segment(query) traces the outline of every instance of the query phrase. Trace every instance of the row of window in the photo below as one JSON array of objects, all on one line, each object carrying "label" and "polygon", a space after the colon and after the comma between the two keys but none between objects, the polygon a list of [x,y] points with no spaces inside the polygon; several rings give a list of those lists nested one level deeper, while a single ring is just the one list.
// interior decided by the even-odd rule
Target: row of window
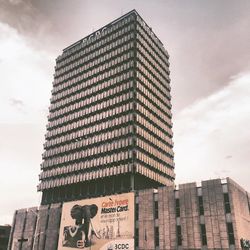
[{"label": "row of window", "polygon": [[117,127],[126,126],[127,123],[131,123],[133,119],[133,114],[129,113],[127,114],[122,114],[118,117],[115,116],[111,118],[110,119],[97,124],[90,124],[90,126],[86,127],[84,127],[76,131],[72,131],[54,138],[51,138],[45,142],[44,147],[46,149],[59,145],[72,142],[72,141],[85,136],[91,137],[99,133],[101,134],[108,130],[110,130],[110,128],[114,129]]},{"label": "row of window", "polygon": [[117,78],[112,79],[109,81],[105,81],[95,85],[89,86],[86,87],[88,88],[80,89],[83,87],[83,83],[79,86],[79,90],[72,95],[67,98],[66,97],[63,99],[54,104],[51,104],[50,111],[49,120],[51,120],[55,118],[57,114],[56,112],[52,112],[52,111],[57,109],[61,112],[62,108],[64,107],[68,108],[72,106],[71,110],[74,106],[80,100],[85,99],[85,104],[88,105],[92,104],[94,96],[99,95],[103,96],[101,97],[103,98],[107,98],[111,95],[113,95],[122,91],[132,88],[134,82],[129,79],[132,77],[133,73],[132,71],[129,71],[125,74],[121,74],[116,77]]},{"label": "row of window", "polygon": [[141,127],[153,136],[158,140],[169,145],[173,145],[173,143],[171,137],[170,137],[161,131],[156,127],[149,122],[143,115],[139,114],[138,113],[136,117],[138,125]]},{"label": "row of window", "polygon": [[[163,110],[163,106],[165,106],[165,105],[170,109],[172,106],[170,102],[171,98],[170,92],[161,88],[157,88],[159,87],[153,83],[154,82],[149,81],[147,77],[138,69],[136,72],[137,81],[139,82],[150,89],[151,92],[155,94],[155,95],[163,105],[159,105]],[[171,112],[165,109],[167,112],[167,113]],[[171,115],[170,116],[171,118]]]},{"label": "row of window", "polygon": [[[138,117],[138,121],[150,130],[152,129],[152,133],[153,132],[160,137],[163,136],[164,140],[167,136],[163,134],[167,133],[168,135],[168,136],[172,138],[173,134],[172,130],[166,124],[166,122],[164,123],[153,114],[147,109],[146,110],[146,106],[144,106],[142,102],[136,104],[138,113],[144,116],[147,120],[147,121],[145,119],[139,120],[140,119],[139,117],[141,116],[136,116]],[[153,125],[149,124],[151,125],[145,125],[145,123],[152,123]],[[147,122],[148,120],[150,122]]]},{"label": "row of window", "polygon": [[90,167],[100,167],[99,163],[98,158],[99,157],[103,155],[107,155],[107,160],[106,164],[112,164],[116,162],[116,161],[120,161],[120,159],[116,158],[116,153],[118,150],[122,150],[131,146],[132,144],[132,139],[133,138],[129,137],[128,138],[124,138],[116,141],[114,141],[97,146],[90,148],[86,148],[80,151],[76,151],[61,155],[53,157],[54,158],[48,158],[42,163],[45,167],[49,167],[58,165],[63,164],[67,164],[71,162],[73,162],[81,160],[86,160],[87,158],[91,158],[95,157],[96,161],[94,159],[93,163],[94,165]]},{"label": "row of window", "polygon": [[132,167],[130,164],[126,164],[120,163],[120,164],[116,166],[112,166],[105,168],[100,169],[92,170],[89,172],[73,174],[73,175],[60,176],[59,178],[48,179],[42,180],[42,181],[38,186],[38,190],[42,190],[46,189],[53,188],[65,185],[87,181],[92,180],[94,180],[98,178],[102,178],[109,177],[115,175],[124,174],[132,171]]},{"label": "row of window", "polygon": [[[156,169],[160,172],[168,175],[173,177],[174,175],[173,169],[174,165],[174,163],[172,159],[167,157],[166,156],[165,161],[163,161],[159,158],[155,157],[153,154],[151,155],[146,151],[142,148],[138,148],[138,150],[136,153],[137,159],[146,166],[150,168]],[[139,157],[137,156],[140,155]]]},{"label": "row of window", "polygon": [[[231,209],[230,204],[229,197],[228,193],[225,193],[223,194],[224,200],[225,213],[231,213]],[[204,214],[203,197],[199,195],[198,196],[198,201],[199,215],[204,215]],[[179,217],[180,217],[180,206],[179,199],[176,199],[176,216]]]},{"label": "row of window", "polygon": [[160,82],[170,81],[169,74],[170,72],[167,65],[165,63],[164,67],[161,67],[161,65],[157,58],[154,58],[152,54],[152,50],[149,50],[149,48],[144,46],[140,41],[141,40],[137,40],[137,52],[139,52],[137,55],[137,59],[141,61],[152,73]]},{"label": "row of window", "polygon": [[[139,70],[142,74],[153,86],[158,88],[164,94],[168,96],[170,95],[170,86],[169,86],[167,81],[166,80],[160,81],[152,74],[151,73],[149,69],[140,61],[137,61],[137,73]],[[139,78],[138,74],[137,75]],[[168,89],[167,87],[168,84]]]},{"label": "row of window", "polygon": [[[124,104],[124,103],[119,106],[104,110],[102,113],[95,114],[91,116],[87,117],[83,117],[85,118],[72,123],[64,125],[65,126],[54,128],[56,129],[50,130],[48,131],[45,137],[47,139],[58,136],[62,134],[68,133],[71,131],[75,130],[84,129],[84,127],[93,126],[95,126],[97,122],[102,122],[100,121],[112,119],[115,117],[119,120],[123,121],[124,123],[128,121],[127,120],[126,116],[120,116],[124,113],[131,111],[131,103],[128,103]],[[117,122],[120,123],[120,121]]]},{"label": "row of window", "polygon": [[[106,157],[101,157],[96,159],[96,161],[92,159],[88,161],[83,161],[76,163],[53,168],[51,169],[44,169],[44,170],[39,176],[40,180],[43,180],[55,177],[59,177],[61,175],[65,175],[67,176],[71,174],[78,174],[79,172],[84,173],[91,172],[88,170],[94,171],[97,169],[101,170],[104,169],[117,168],[121,165],[121,161],[118,161],[113,164],[109,166],[105,163],[105,165],[101,165],[102,163],[107,161]],[[96,166],[94,164],[98,162],[100,165]],[[131,151],[125,154],[131,155]],[[129,158],[127,157],[124,159],[126,160]],[[128,162],[126,165],[130,165]],[[119,156],[120,155],[116,156],[119,157]]]},{"label": "row of window", "polygon": [[[76,160],[80,158],[90,157],[101,154],[110,153],[110,151],[113,151],[120,150],[125,147],[132,146],[132,138],[130,137],[123,138],[125,137],[121,138],[117,138],[117,140],[106,140],[104,143],[96,145],[91,145],[92,147],[83,146],[82,148],[78,148],[78,150],[75,150],[71,151],[67,150],[62,153],[61,152],[55,152],[58,154],[51,156],[53,157],[49,156],[45,158],[45,161],[49,161],[54,157],[66,157],[68,160],[71,153],[72,157],[72,160]],[[64,149],[67,148],[65,145]],[[57,151],[57,149],[53,150]],[[105,139],[110,139],[108,138],[107,138]]]},{"label": "row of window", "polygon": [[[112,56],[113,55],[117,55],[118,51],[114,52],[108,52],[109,56],[105,56],[108,54],[105,54],[104,58],[100,58],[106,51],[107,50],[103,48],[107,46],[111,43],[107,43],[103,38],[102,43],[102,47],[96,46],[96,44],[91,47],[92,48],[87,48],[83,51],[80,52],[81,56],[81,57],[76,58],[78,59],[65,67],[56,70],[55,78],[57,78],[63,75],[73,71],[73,72],[78,69],[80,65],[84,65],[88,62],[88,67],[92,67],[95,66],[100,63],[109,60]],[[125,31],[123,36],[118,38],[116,36],[112,41],[112,43],[113,47],[117,47],[121,45],[122,43],[126,43],[134,38],[134,33],[130,32],[129,31],[127,26],[123,31]],[[98,57],[97,60],[93,58],[93,54]],[[89,62],[90,58],[91,62]]]},{"label": "row of window", "polygon": [[[229,223],[226,223],[228,236],[229,244],[230,245],[234,245],[235,243],[234,233],[233,229],[233,225],[231,222],[227,222]],[[205,224],[201,223],[200,226],[200,234],[202,246],[207,246],[207,241],[206,228]],[[181,225],[177,224],[176,229],[177,246],[181,246],[183,245],[183,241],[182,230]],[[159,213],[158,200],[156,200],[156,195],[154,195],[154,203],[153,207],[154,213],[154,218],[155,220],[159,218]],[[155,239],[155,247],[159,247],[159,228],[155,227],[154,235]],[[178,197],[175,201],[176,211],[176,217],[180,217],[180,203]],[[135,205],[135,220],[139,220],[139,205],[137,202]],[[137,229],[135,233],[136,243],[135,243],[138,248],[139,238],[139,229]],[[202,201],[202,196],[198,196],[199,200],[199,205]],[[224,202],[228,203],[227,202],[227,198],[224,197]],[[223,193],[227,195],[229,194],[227,193]]]},{"label": "row of window", "polygon": [[91,39],[87,39],[87,41],[83,42],[79,45],[65,51],[57,60],[58,64],[58,68],[70,63],[78,58],[79,54],[81,54],[82,51],[88,49],[86,48],[92,49],[92,48],[96,50],[99,46],[100,47],[107,42],[106,38],[112,40],[111,38],[113,34],[117,33],[117,29],[120,35],[125,26],[129,27],[131,24],[131,22],[133,26],[134,16],[130,16],[116,23],[116,24],[106,28],[97,36],[92,36],[92,38]]},{"label": "row of window", "polygon": [[[98,75],[102,72],[107,70],[107,69],[116,67],[119,64],[124,64],[124,62],[133,58],[134,52],[134,51],[130,49],[134,46],[132,42],[129,43],[127,43],[122,46],[116,48],[113,53],[109,53],[108,55],[105,54],[103,55],[104,59],[99,59],[99,57],[95,58],[94,61],[87,61],[85,64],[81,65],[75,69],[68,73],[61,76],[60,75],[61,83],[67,81],[68,81],[68,85],[72,85],[72,84],[76,83],[76,80],[69,81],[72,79],[78,78],[76,77],[83,74],[84,78],[88,78],[97,75]],[[112,57],[111,58],[112,54],[119,54],[117,55]],[[98,61],[102,61],[102,63],[98,63]],[[57,81],[56,77],[54,81]],[[57,92],[53,92],[54,95]],[[107,57],[110,56],[110,58]]]},{"label": "row of window", "polygon": [[[72,104],[65,105],[65,106],[53,112],[51,110],[51,114],[49,117],[49,121],[53,120],[58,119],[57,120],[62,118],[68,114],[73,116],[77,114],[77,112],[82,112],[87,115],[92,113],[98,111],[102,110],[111,105],[111,101],[114,104],[119,102],[120,99],[120,103],[121,102],[133,97],[132,92],[128,92],[132,89],[127,87],[133,84],[132,82],[126,83],[122,83],[112,88],[106,88],[99,92],[95,93],[95,95],[88,95],[87,97],[83,97],[84,96],[80,94],[77,98],[77,102],[73,102]],[[78,99],[78,97],[82,97],[82,98]],[[106,105],[109,103],[107,107]]]},{"label": "row of window", "polygon": [[[91,116],[96,113],[100,115],[105,111],[107,111],[107,109],[111,109],[118,105],[123,105],[121,104],[125,102],[129,102],[132,104],[133,96],[133,92],[126,88],[126,83],[113,89],[110,89],[104,92],[101,92],[96,95],[91,96],[90,98],[82,99],[78,102],[68,106],[55,112],[54,113],[53,120],[49,119],[50,121],[47,127],[49,129],[59,126],[61,126],[67,123],[73,122],[75,120],[86,118],[87,116]],[[132,105],[131,107],[132,110]]]},{"label": "row of window", "polygon": [[[172,184],[172,180],[168,177],[163,176],[162,173],[158,173],[148,168],[147,166],[143,165],[143,163],[137,162],[136,165],[136,172],[141,174],[157,182],[161,183],[165,185],[170,185]],[[172,176],[175,174],[171,173],[171,177]]]},{"label": "row of window", "polygon": [[[161,174],[163,173],[168,175],[169,176],[174,177],[173,169],[174,163],[172,159],[168,158],[167,159],[164,165],[163,163],[162,163],[150,157],[146,154],[140,151],[137,151],[136,154],[136,159],[140,161],[141,163],[142,164],[149,168],[151,167],[152,168],[159,171],[160,175]],[[170,167],[167,167],[168,166]]]},{"label": "row of window", "polygon": [[[114,163],[121,160],[125,160],[126,151],[122,152],[110,151],[110,147],[107,146],[109,145],[102,145],[99,147],[94,147],[90,149],[88,149],[84,151],[80,151],[57,157],[54,157],[46,160],[41,164],[41,168],[47,168],[54,167],[58,165],[66,165],[71,164],[76,161],[79,161],[86,160],[90,163],[90,158],[93,160],[91,165],[89,165],[89,168],[92,167]],[[123,141],[122,147],[119,149],[123,148],[128,147],[132,144],[132,138],[130,137]],[[99,162],[98,159],[104,159],[104,162]],[[99,153],[99,157],[95,156]],[[123,159],[122,155],[124,155]],[[109,154],[106,153],[109,152]]]},{"label": "row of window", "polygon": [[[233,228],[233,224],[231,223],[227,223],[227,227],[228,235],[229,245],[234,245],[235,243]],[[207,242],[206,229],[205,224],[200,224],[201,240],[202,246],[207,246]],[[182,237],[181,226],[179,225],[177,225],[176,230],[177,238],[177,242],[180,247],[182,244]]]},{"label": "row of window", "polygon": [[[101,64],[102,65],[114,58],[115,58],[122,55],[122,54],[129,53],[130,56],[133,56],[133,45],[132,43],[128,43],[128,50],[124,52],[120,53],[118,52],[121,50],[115,49],[112,50],[108,53],[104,54],[101,56],[95,58],[91,61],[88,63],[90,63],[89,68],[90,66],[95,68],[96,66]],[[78,80],[78,76],[77,76],[72,79],[59,85],[54,86],[52,93],[54,94],[61,91],[66,88],[71,87],[71,86],[76,84]],[[90,70],[88,67],[86,70]],[[78,62],[80,66],[80,64],[78,61],[77,64]]]},{"label": "row of window", "polygon": [[[52,102],[54,102],[64,97],[79,91],[81,89],[87,86],[88,85],[92,87],[91,84],[95,86],[97,82],[101,80],[101,77],[99,73],[103,73],[103,72],[108,70],[109,69],[112,73],[113,75],[114,71],[114,68],[120,66],[122,70],[125,62],[126,64],[128,60],[132,60],[131,55],[134,53],[131,51],[126,54],[123,54],[122,58],[124,59],[123,63],[121,63],[120,59],[114,59],[108,63],[101,65],[98,66],[91,69],[89,68],[84,72],[80,72],[73,78],[59,85],[54,87],[52,91]],[[131,62],[129,66],[133,66],[133,62]],[[78,82],[82,80],[80,79],[84,79],[84,81],[82,82]],[[70,93],[66,92],[70,89]],[[83,85],[82,88],[79,86]],[[87,76],[87,78],[84,77]]]},{"label": "row of window", "polygon": [[167,160],[165,159],[173,158],[173,152],[168,146],[167,149],[167,153],[166,151],[162,152],[163,151],[162,149],[160,150],[157,148],[151,145],[150,144],[148,141],[146,141],[140,137],[136,139],[136,145],[142,149],[147,152],[151,155],[152,155],[156,158],[163,161],[164,162]]},{"label": "row of window", "polygon": [[79,84],[73,86],[64,90],[64,91],[60,92],[56,95],[52,95],[51,101],[52,103],[66,97],[76,93],[77,92],[82,91],[82,89],[97,83],[98,82],[107,81],[108,79],[118,77],[119,81],[124,80],[128,77],[133,76],[128,71],[132,68],[134,64],[134,60],[128,60],[123,63],[116,66],[117,67],[106,69],[108,70],[103,70],[101,73],[96,76],[95,75],[91,75],[91,71],[88,71],[88,77],[85,76],[85,74],[79,74],[76,80]]},{"label": "row of window", "polygon": [[[231,244],[235,244],[234,240],[234,236],[232,223],[228,222],[230,223],[227,223],[227,227],[229,243],[231,246]],[[202,244],[203,246],[207,245],[207,240],[205,224],[201,224],[200,226],[201,234],[201,238]],[[228,193],[223,193],[224,199],[225,213],[230,213],[231,211],[229,197]],[[200,217],[204,215],[204,211],[203,198],[200,194],[198,197],[198,205]],[[176,213],[176,217],[180,217],[180,202],[178,198],[175,201]],[[180,227],[179,228],[177,232],[177,238],[180,239],[181,237],[181,227],[179,226],[176,227]],[[178,245],[181,245],[183,241],[179,240],[178,240]]]},{"label": "row of window", "polygon": [[168,63],[167,61],[169,56],[168,55],[167,51],[165,50],[163,46],[159,46],[159,45],[152,37],[152,36],[147,28],[145,28],[144,22],[143,20],[139,18],[138,21],[138,23],[136,29],[138,33],[139,31],[142,35],[142,36],[147,43],[149,45],[154,49],[156,53],[162,60],[164,66],[164,63]]},{"label": "row of window", "polygon": [[99,134],[94,133],[94,135],[89,137],[87,133],[82,137],[79,137],[75,140],[68,144],[61,145],[57,147],[46,150],[43,154],[43,158],[45,159],[48,157],[50,157],[70,151],[81,150],[86,147],[91,147],[96,146],[102,143],[104,143],[115,140],[119,140],[121,136],[122,137],[127,137],[131,134],[133,133],[133,129],[132,125],[128,125],[130,126],[126,126],[106,131]]},{"label": "row of window", "polygon": [[167,55],[162,54],[162,52],[160,55],[159,47],[154,44],[150,43],[152,40],[151,36],[147,36],[146,31],[147,30],[143,29],[140,25],[138,26],[137,27],[137,33],[136,37],[138,42],[139,40],[142,45],[149,51],[150,51],[153,57],[154,58],[155,58],[158,63],[163,69],[163,70],[166,69],[166,65],[168,66],[169,64]]},{"label": "row of window", "polygon": [[171,144],[169,144],[165,141],[161,141],[159,140],[155,137],[146,131],[146,130],[139,126],[138,127],[137,125],[136,130],[137,135],[138,135],[146,140],[150,143],[157,147],[160,150],[171,155],[173,157],[174,155],[172,147],[173,147],[173,143]]},{"label": "row of window", "polygon": [[[166,114],[171,118],[171,113],[170,108],[171,110],[171,105],[169,101],[165,96],[164,100],[165,98],[165,102],[163,105],[163,101],[162,103],[161,98],[163,98],[163,96],[160,97],[155,95],[154,92],[150,91],[145,85],[145,84],[140,81],[137,81],[137,90],[141,93],[142,93],[156,106],[163,112]],[[167,117],[168,123],[169,124],[173,125],[172,124],[171,120],[168,118]]]},{"label": "row of window", "polygon": [[158,104],[158,101],[157,103],[164,111],[168,112],[168,110],[163,108],[166,106],[167,106],[169,110],[172,106],[170,102],[171,98],[170,92],[165,90],[164,91],[164,92],[151,82],[138,70],[136,73],[137,78],[136,78],[138,83],[142,84],[144,87],[148,89],[150,93],[154,94],[154,96],[158,99],[161,104]]},{"label": "row of window", "polygon": [[[85,62],[87,62],[82,66],[77,69],[70,71],[69,72],[59,76],[58,78],[55,78],[53,84],[56,85],[63,82],[63,81],[76,77],[76,75],[81,68],[87,72],[83,72],[83,73],[85,77],[89,77],[90,73],[94,74],[94,68],[96,68],[92,66],[91,72],[87,67],[85,68],[86,63],[93,64],[93,62],[89,61],[92,60],[96,60],[99,58],[97,57],[105,56],[106,53],[110,53],[111,49],[116,51],[117,54],[122,54],[126,52],[133,47],[133,42],[130,41],[131,36],[129,34],[126,36],[121,37],[118,41],[114,41],[110,44],[104,47],[99,50],[97,50],[91,54],[90,54],[84,58]],[[100,68],[107,63],[107,60],[99,67]],[[113,57],[114,59],[117,57]],[[96,73],[98,72],[97,70]]]},{"label": "row of window", "polygon": [[168,110],[168,113],[166,113],[159,108],[150,98],[145,98],[145,95],[143,94],[139,91],[137,94],[138,106],[138,110],[141,111],[140,109],[144,107],[145,111],[143,111],[143,115],[144,113],[148,119],[153,120],[159,120],[159,122],[160,128],[163,124],[163,127],[162,127],[165,131],[165,127],[171,129],[172,127],[172,122],[170,118],[169,117],[170,110]]}]

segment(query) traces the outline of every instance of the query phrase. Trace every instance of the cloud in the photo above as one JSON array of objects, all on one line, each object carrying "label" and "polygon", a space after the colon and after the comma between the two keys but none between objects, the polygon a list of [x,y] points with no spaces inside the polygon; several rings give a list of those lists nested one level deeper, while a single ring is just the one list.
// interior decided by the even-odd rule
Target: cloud
[{"label": "cloud", "polygon": [[[16,30],[5,24],[0,23],[0,60],[1,64],[0,71],[1,78],[0,91],[0,122],[10,123],[11,122],[39,122],[44,115],[43,111],[48,105],[52,80],[54,60],[55,56],[41,50],[37,50],[29,46],[27,39],[19,34]],[[23,112],[18,112],[21,107]]]},{"label": "cloud", "polygon": [[10,101],[10,105],[12,106],[16,106],[20,107],[24,105],[23,101],[22,100],[14,99],[16,98],[11,98]]},{"label": "cloud", "polygon": [[249,128],[250,124],[250,72],[245,72],[232,77],[231,78],[228,85],[215,93],[194,103],[193,105],[189,106],[176,115],[174,122],[175,159],[176,165],[177,182],[181,183],[189,181],[204,180],[211,178],[222,178],[228,176],[232,178],[245,188],[250,190],[249,178],[250,132]]},{"label": "cloud", "polygon": [[0,224],[11,224],[13,216],[15,210],[27,207],[36,206],[40,204],[41,194],[36,192],[36,187],[39,181],[38,178],[39,170],[42,159],[41,155],[42,151],[42,144],[44,140],[45,127],[45,123],[37,124],[0,124],[0,157],[1,161],[0,190],[1,203],[0,216]]},{"label": "cloud", "polygon": [[0,88],[0,156],[1,163],[0,188],[1,205],[0,216],[0,224],[11,223],[14,210],[24,207],[28,207],[39,204],[41,194],[36,192],[36,186],[38,182],[38,177],[41,160],[42,146],[44,142],[45,126],[47,119],[48,107],[52,82],[55,55],[52,55],[47,52],[30,47],[27,38],[21,35],[14,29],[7,25],[0,22],[0,73],[1,77]]}]

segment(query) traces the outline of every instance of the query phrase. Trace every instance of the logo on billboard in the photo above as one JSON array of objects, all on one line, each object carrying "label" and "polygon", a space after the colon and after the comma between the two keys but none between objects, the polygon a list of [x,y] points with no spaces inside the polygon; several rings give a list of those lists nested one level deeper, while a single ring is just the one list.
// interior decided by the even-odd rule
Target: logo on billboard
[{"label": "logo on billboard", "polygon": [[126,193],[128,194],[123,194],[77,201],[69,202],[63,204],[59,239],[58,246],[58,250],[76,249],[107,250],[127,249],[130,250],[134,249],[134,193]]}]

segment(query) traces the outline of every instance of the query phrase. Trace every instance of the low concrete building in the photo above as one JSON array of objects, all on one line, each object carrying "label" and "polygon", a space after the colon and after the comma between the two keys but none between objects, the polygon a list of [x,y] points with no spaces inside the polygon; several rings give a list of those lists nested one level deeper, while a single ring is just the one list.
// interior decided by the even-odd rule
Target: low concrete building
[{"label": "low concrete building", "polygon": [[11,229],[11,226],[9,225],[0,225],[0,250],[6,250],[8,245],[9,238]]},{"label": "low concrete building", "polygon": [[[192,183],[182,184],[177,188],[173,186],[163,187],[156,189],[151,189],[135,191],[134,220],[134,248],[140,250],[148,250],[157,249],[161,250],[174,249],[240,249],[249,249],[250,229],[250,194],[228,177],[224,180],[217,179],[204,181],[199,185]],[[42,249],[51,250],[58,249],[58,240],[63,202],[49,205],[43,205],[38,208],[32,208],[19,210],[15,213],[9,249],[30,250]]]}]

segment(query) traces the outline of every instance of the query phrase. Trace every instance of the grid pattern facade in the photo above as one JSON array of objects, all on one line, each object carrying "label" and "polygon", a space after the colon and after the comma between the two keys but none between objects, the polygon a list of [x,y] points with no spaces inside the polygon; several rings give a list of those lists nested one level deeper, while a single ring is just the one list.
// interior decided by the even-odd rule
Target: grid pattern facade
[{"label": "grid pattern facade", "polygon": [[62,55],[57,58],[56,63],[51,102],[49,112],[46,139],[41,167],[40,182],[37,189],[44,192],[43,203],[57,202],[56,197],[61,196],[61,200],[78,198],[86,193],[90,196],[126,191],[148,187],[156,187],[160,185],[171,185],[175,177],[174,173],[171,112],[171,104],[168,55],[162,44],[156,37],[137,13],[132,11],[96,32],[65,49]]}]

